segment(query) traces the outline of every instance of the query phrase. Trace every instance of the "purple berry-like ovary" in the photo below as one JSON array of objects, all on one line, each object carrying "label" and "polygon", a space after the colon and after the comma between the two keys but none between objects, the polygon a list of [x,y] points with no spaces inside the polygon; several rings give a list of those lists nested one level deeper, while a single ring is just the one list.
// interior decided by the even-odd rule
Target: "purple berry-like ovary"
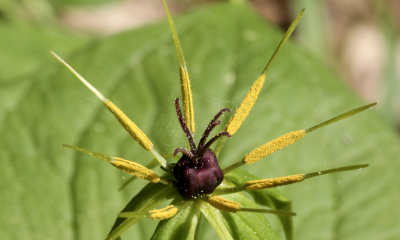
[{"label": "purple berry-like ovary", "polygon": [[173,169],[173,174],[178,183],[178,189],[181,196],[185,198],[195,198],[203,194],[211,194],[215,189],[218,186],[222,183],[224,176],[223,172],[219,166],[217,158],[214,152],[209,148],[216,140],[225,135],[225,136],[232,137],[228,132],[221,132],[215,136],[205,144],[207,138],[213,129],[222,122],[216,120],[222,115],[222,113],[230,110],[226,108],[221,110],[217,114],[212,120],[206,129],[201,139],[197,148],[194,142],[192,135],[183,118],[179,103],[178,97],[175,101],[175,105],[179,121],[188,139],[191,150],[180,148],[176,149],[174,153],[175,157],[181,151],[182,156]]}]

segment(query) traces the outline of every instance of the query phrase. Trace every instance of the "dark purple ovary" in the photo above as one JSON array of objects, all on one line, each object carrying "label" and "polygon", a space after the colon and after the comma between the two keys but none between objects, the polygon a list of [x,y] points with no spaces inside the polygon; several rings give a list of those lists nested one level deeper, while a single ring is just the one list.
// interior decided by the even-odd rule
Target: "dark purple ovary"
[{"label": "dark purple ovary", "polygon": [[184,155],[177,163],[173,170],[173,176],[177,179],[178,183],[178,189],[181,196],[185,198],[194,198],[200,195],[205,194],[211,194],[215,189],[218,186],[222,183],[224,176],[222,171],[218,164],[217,157],[211,149],[207,149],[203,156],[197,161],[197,168],[191,159]]},{"label": "dark purple ovary", "polygon": [[212,130],[222,122],[217,119],[225,112],[229,112],[231,111],[227,108],[220,110],[214,117],[206,128],[204,133],[201,138],[197,148],[192,135],[183,117],[178,98],[175,98],[175,106],[179,122],[188,140],[190,149],[178,148],[174,151],[174,156],[181,152],[182,156],[173,169],[173,174],[177,181],[178,189],[181,196],[185,198],[195,198],[203,194],[210,194],[222,183],[224,176],[223,172],[219,166],[217,158],[214,152],[210,148],[213,143],[223,136],[232,137],[229,133],[225,131],[220,132],[207,142],[207,139]]}]

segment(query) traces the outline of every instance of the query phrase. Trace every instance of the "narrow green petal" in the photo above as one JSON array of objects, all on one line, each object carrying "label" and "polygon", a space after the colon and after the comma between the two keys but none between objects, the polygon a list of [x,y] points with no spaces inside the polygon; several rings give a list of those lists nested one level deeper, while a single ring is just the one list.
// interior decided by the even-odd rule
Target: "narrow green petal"
[{"label": "narrow green petal", "polygon": [[[200,213],[200,209],[198,204],[189,204],[184,207],[180,209],[178,213],[173,217],[166,220],[160,221],[151,239],[154,240],[173,240],[177,239],[188,240],[193,240],[194,238],[196,229],[199,221]],[[177,199],[170,203],[176,205],[181,200]]]}]

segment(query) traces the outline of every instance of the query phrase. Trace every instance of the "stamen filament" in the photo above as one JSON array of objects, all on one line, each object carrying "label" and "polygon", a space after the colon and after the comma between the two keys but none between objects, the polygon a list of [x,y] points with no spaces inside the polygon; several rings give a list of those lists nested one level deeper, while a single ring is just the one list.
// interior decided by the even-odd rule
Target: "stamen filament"
[{"label": "stamen filament", "polygon": [[153,148],[151,148],[150,151],[160,164],[166,171],[171,172],[172,170],[170,163],[169,165],[168,162]]},{"label": "stamen filament", "polygon": [[223,171],[224,175],[240,167],[246,163],[242,160],[239,160],[241,161],[235,163],[230,166],[223,169]]},{"label": "stamen filament", "polygon": [[213,193],[212,192],[212,196],[216,196],[225,195],[231,194],[239,192],[246,190],[247,186],[246,185],[242,185],[242,186],[233,187],[225,188],[220,187],[215,189]]},{"label": "stamen filament", "polygon": [[217,145],[214,149],[214,152],[217,157],[218,157],[220,152],[221,152],[222,149],[226,140],[228,139],[226,138],[221,138]]}]

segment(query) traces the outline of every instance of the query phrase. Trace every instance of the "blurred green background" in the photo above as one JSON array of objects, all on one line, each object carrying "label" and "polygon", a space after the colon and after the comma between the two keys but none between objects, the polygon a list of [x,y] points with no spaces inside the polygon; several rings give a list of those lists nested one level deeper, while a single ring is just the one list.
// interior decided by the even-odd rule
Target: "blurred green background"
[{"label": "blurred green background", "polygon": [[[307,128],[343,112],[370,102],[379,102],[374,109],[311,134],[301,141],[245,169],[262,178],[310,172],[352,164],[367,163],[372,166],[359,172],[333,174],[279,189],[293,200],[294,211],[299,215],[294,219],[296,239],[398,239],[400,232],[398,221],[400,193],[399,134],[400,119],[399,96],[399,19],[400,5],[398,1],[247,1],[172,1],[167,2],[174,16],[192,81],[197,132],[201,133],[213,114],[225,107],[236,109],[254,80],[262,70],[294,16],[305,6],[306,12],[294,34],[268,72],[266,83],[254,108],[237,134],[228,142],[220,157],[222,167],[235,162],[248,152],[266,142],[289,131]],[[4,239],[101,239],[105,237],[116,215],[145,183],[137,180],[122,192],[116,191],[128,176],[104,163],[61,147],[63,143],[82,147],[146,164],[151,158],[124,131],[96,98],[48,53],[51,49],[68,62],[101,92],[123,110],[151,139],[159,152],[171,152],[185,142],[174,113],[173,99],[180,96],[177,60],[161,0],[120,1],[66,0],[3,0],[0,4],[0,164],[0,236]],[[127,239],[149,239],[157,223],[144,218],[125,234]],[[208,239],[217,235],[202,221],[200,239]],[[274,216],[267,217],[282,240],[284,235]]]}]

